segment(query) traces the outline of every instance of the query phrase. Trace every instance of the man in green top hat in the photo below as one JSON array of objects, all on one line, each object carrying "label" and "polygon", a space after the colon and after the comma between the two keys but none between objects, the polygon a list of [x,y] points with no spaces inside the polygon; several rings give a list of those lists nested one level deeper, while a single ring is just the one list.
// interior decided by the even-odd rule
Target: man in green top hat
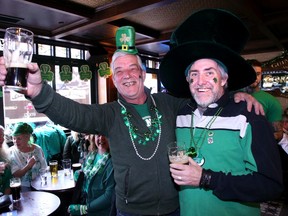
[{"label": "man in green top hat", "polygon": [[[92,134],[97,132],[106,136],[109,140],[116,184],[116,207],[119,215],[179,215],[179,207],[178,192],[170,175],[167,153],[167,144],[175,140],[175,124],[177,111],[187,103],[188,99],[180,99],[163,93],[151,94],[150,90],[144,86],[146,72],[144,67],[135,47],[135,29],[130,27],[124,27],[119,29],[121,33],[117,32],[116,41],[117,49],[112,58],[111,68],[113,81],[119,93],[117,101],[101,105],[86,105],[77,103],[58,94],[48,85],[42,82],[39,69],[36,64],[29,64],[29,68],[27,97],[32,101],[34,106],[37,111],[45,114],[54,122],[75,131]],[[3,58],[0,58],[0,85],[4,85],[3,81],[7,72],[5,68]],[[246,95],[250,100],[253,96]],[[259,102],[254,105],[259,106]]]},{"label": "man in green top hat", "polygon": [[172,48],[164,58],[160,66],[160,73],[164,85],[170,92],[184,94],[188,92],[192,95],[193,99],[177,112],[176,135],[177,141],[185,142],[188,147],[189,165],[175,164],[170,164],[170,171],[175,183],[180,185],[180,203],[181,215],[185,216],[220,215],[235,216],[250,215],[260,215],[260,202],[279,198],[283,189],[281,165],[278,149],[270,125],[264,116],[258,116],[251,112],[247,112],[245,102],[236,104],[229,96],[229,91],[240,89],[254,82],[256,76],[253,69],[239,54],[248,38],[248,31],[239,18],[229,12],[218,9],[206,9],[194,13],[176,29],[171,38]]}]

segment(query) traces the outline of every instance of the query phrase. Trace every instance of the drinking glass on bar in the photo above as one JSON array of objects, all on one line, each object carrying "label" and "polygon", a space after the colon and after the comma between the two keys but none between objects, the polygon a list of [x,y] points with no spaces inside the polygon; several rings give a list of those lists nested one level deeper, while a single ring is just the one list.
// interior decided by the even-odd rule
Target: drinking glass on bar
[{"label": "drinking glass on bar", "polygon": [[10,181],[10,187],[12,195],[12,198],[13,202],[16,202],[20,200],[21,196],[20,191],[21,193],[21,179],[17,177],[13,177],[15,178],[11,178]]},{"label": "drinking glass on bar", "polygon": [[21,93],[25,93],[27,89],[27,64],[31,62],[33,54],[33,39],[34,33],[26,29],[18,27],[11,27],[6,29],[4,39],[3,54],[5,61],[5,65],[8,73],[7,74],[5,82],[5,88],[10,90],[14,90]]},{"label": "drinking glass on bar", "polygon": [[81,163],[73,163],[72,165],[72,169],[74,173],[78,170],[82,169],[81,168]]},{"label": "drinking glass on bar", "polygon": [[56,160],[53,160],[49,161],[49,163],[51,176],[52,178],[54,177],[58,177],[58,161]]},{"label": "drinking glass on bar", "polygon": [[71,174],[71,159],[63,159],[62,162],[62,164],[64,172],[64,176],[70,176]]},{"label": "drinking glass on bar", "polygon": [[184,142],[178,142],[176,141],[169,144],[168,145],[168,153],[169,161],[172,163],[185,164],[189,164],[188,158],[189,158],[187,154],[187,150],[186,146]]},{"label": "drinking glass on bar", "polygon": [[47,183],[47,169],[45,168],[41,168],[39,171],[39,173],[41,180],[42,185]]}]

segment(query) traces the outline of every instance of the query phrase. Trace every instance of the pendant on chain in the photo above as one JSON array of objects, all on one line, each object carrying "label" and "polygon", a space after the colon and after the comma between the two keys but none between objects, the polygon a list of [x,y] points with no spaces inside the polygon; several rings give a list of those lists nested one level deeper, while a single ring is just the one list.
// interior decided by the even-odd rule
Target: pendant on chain
[{"label": "pendant on chain", "polygon": [[205,162],[205,158],[200,154],[199,154],[194,158],[193,159],[199,166],[203,166]]},{"label": "pendant on chain", "polygon": [[211,131],[209,131],[208,134],[207,143],[209,144],[213,144],[214,141],[213,138],[214,133]]}]

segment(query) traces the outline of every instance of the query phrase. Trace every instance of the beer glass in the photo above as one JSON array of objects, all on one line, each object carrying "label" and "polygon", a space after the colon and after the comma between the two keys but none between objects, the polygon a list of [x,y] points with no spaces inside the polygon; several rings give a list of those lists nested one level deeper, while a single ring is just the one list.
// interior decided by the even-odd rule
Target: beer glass
[{"label": "beer glass", "polygon": [[46,184],[47,182],[47,169],[45,168],[41,168],[39,171],[39,173],[41,181],[42,184]]},{"label": "beer glass", "polygon": [[73,172],[77,171],[77,170],[81,169],[81,163],[74,163],[73,162],[72,167]]},{"label": "beer glass", "polygon": [[3,54],[5,61],[5,66],[8,72],[6,78],[5,83],[6,89],[14,90],[21,93],[25,93],[27,89],[27,64],[31,62],[33,54],[33,39],[34,33],[26,29],[18,27],[11,27],[6,29],[4,39]]},{"label": "beer glass", "polygon": [[186,146],[184,142],[180,142],[174,141],[176,142],[169,143],[168,146],[168,153],[169,161],[172,163],[185,164],[189,164],[188,159],[189,158],[187,154],[187,150]]},{"label": "beer glass", "polygon": [[10,187],[12,195],[12,198],[13,202],[16,202],[20,200],[21,196],[20,191],[21,193],[21,179],[17,177],[13,177],[15,178],[11,178],[10,181]]},{"label": "beer glass", "polygon": [[58,177],[58,161],[56,160],[53,160],[49,161],[49,162],[51,177]]},{"label": "beer glass", "polygon": [[62,164],[64,172],[64,176],[69,176],[71,173],[71,159],[63,159],[62,162]]}]

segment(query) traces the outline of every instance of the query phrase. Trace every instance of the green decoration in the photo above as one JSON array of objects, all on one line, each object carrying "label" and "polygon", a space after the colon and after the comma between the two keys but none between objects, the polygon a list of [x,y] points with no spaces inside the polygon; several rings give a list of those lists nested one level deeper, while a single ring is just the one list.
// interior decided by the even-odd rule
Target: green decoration
[{"label": "green decoration", "polygon": [[41,75],[43,80],[50,81],[52,81],[54,78],[54,74],[51,70],[51,69],[50,65],[46,64],[41,64],[40,67]]},{"label": "green decoration", "polygon": [[101,62],[100,64],[99,62],[99,67],[98,72],[101,78],[102,77],[107,78],[112,74],[109,66],[107,62]]},{"label": "green decoration", "polygon": [[217,78],[213,78],[213,80],[216,84],[218,80],[217,79]]},{"label": "green decoration", "polygon": [[187,155],[192,158],[195,158],[197,155],[196,149],[194,147],[190,147],[187,152],[186,155]]},{"label": "green decoration", "polygon": [[131,118],[132,119],[133,118],[132,114],[128,112],[125,106],[118,99],[118,102],[121,106],[121,112],[125,125],[128,127],[130,136],[132,143],[136,142],[137,143],[142,145],[146,145],[149,141],[154,141],[158,138],[157,137],[161,136],[161,126],[162,122],[161,120],[162,116],[159,112],[156,106],[151,106],[150,110],[155,112],[155,117],[151,119],[151,128],[146,132],[142,134],[140,134],[138,128],[132,124]]},{"label": "green decoration", "polygon": [[61,81],[65,82],[66,83],[67,83],[72,80],[72,74],[71,67],[68,65],[64,65],[61,67],[60,76]]},{"label": "green decoration", "polygon": [[119,28],[118,29],[115,36],[116,44],[116,48],[117,48],[116,52],[120,51],[129,53],[130,54],[137,54],[138,52],[138,51],[135,46],[135,31],[134,27],[130,26],[124,26]]},{"label": "green decoration", "polygon": [[80,68],[80,73],[79,71],[80,79],[86,81],[87,81],[91,79],[92,79],[92,72],[90,70],[89,65],[82,65]]}]

